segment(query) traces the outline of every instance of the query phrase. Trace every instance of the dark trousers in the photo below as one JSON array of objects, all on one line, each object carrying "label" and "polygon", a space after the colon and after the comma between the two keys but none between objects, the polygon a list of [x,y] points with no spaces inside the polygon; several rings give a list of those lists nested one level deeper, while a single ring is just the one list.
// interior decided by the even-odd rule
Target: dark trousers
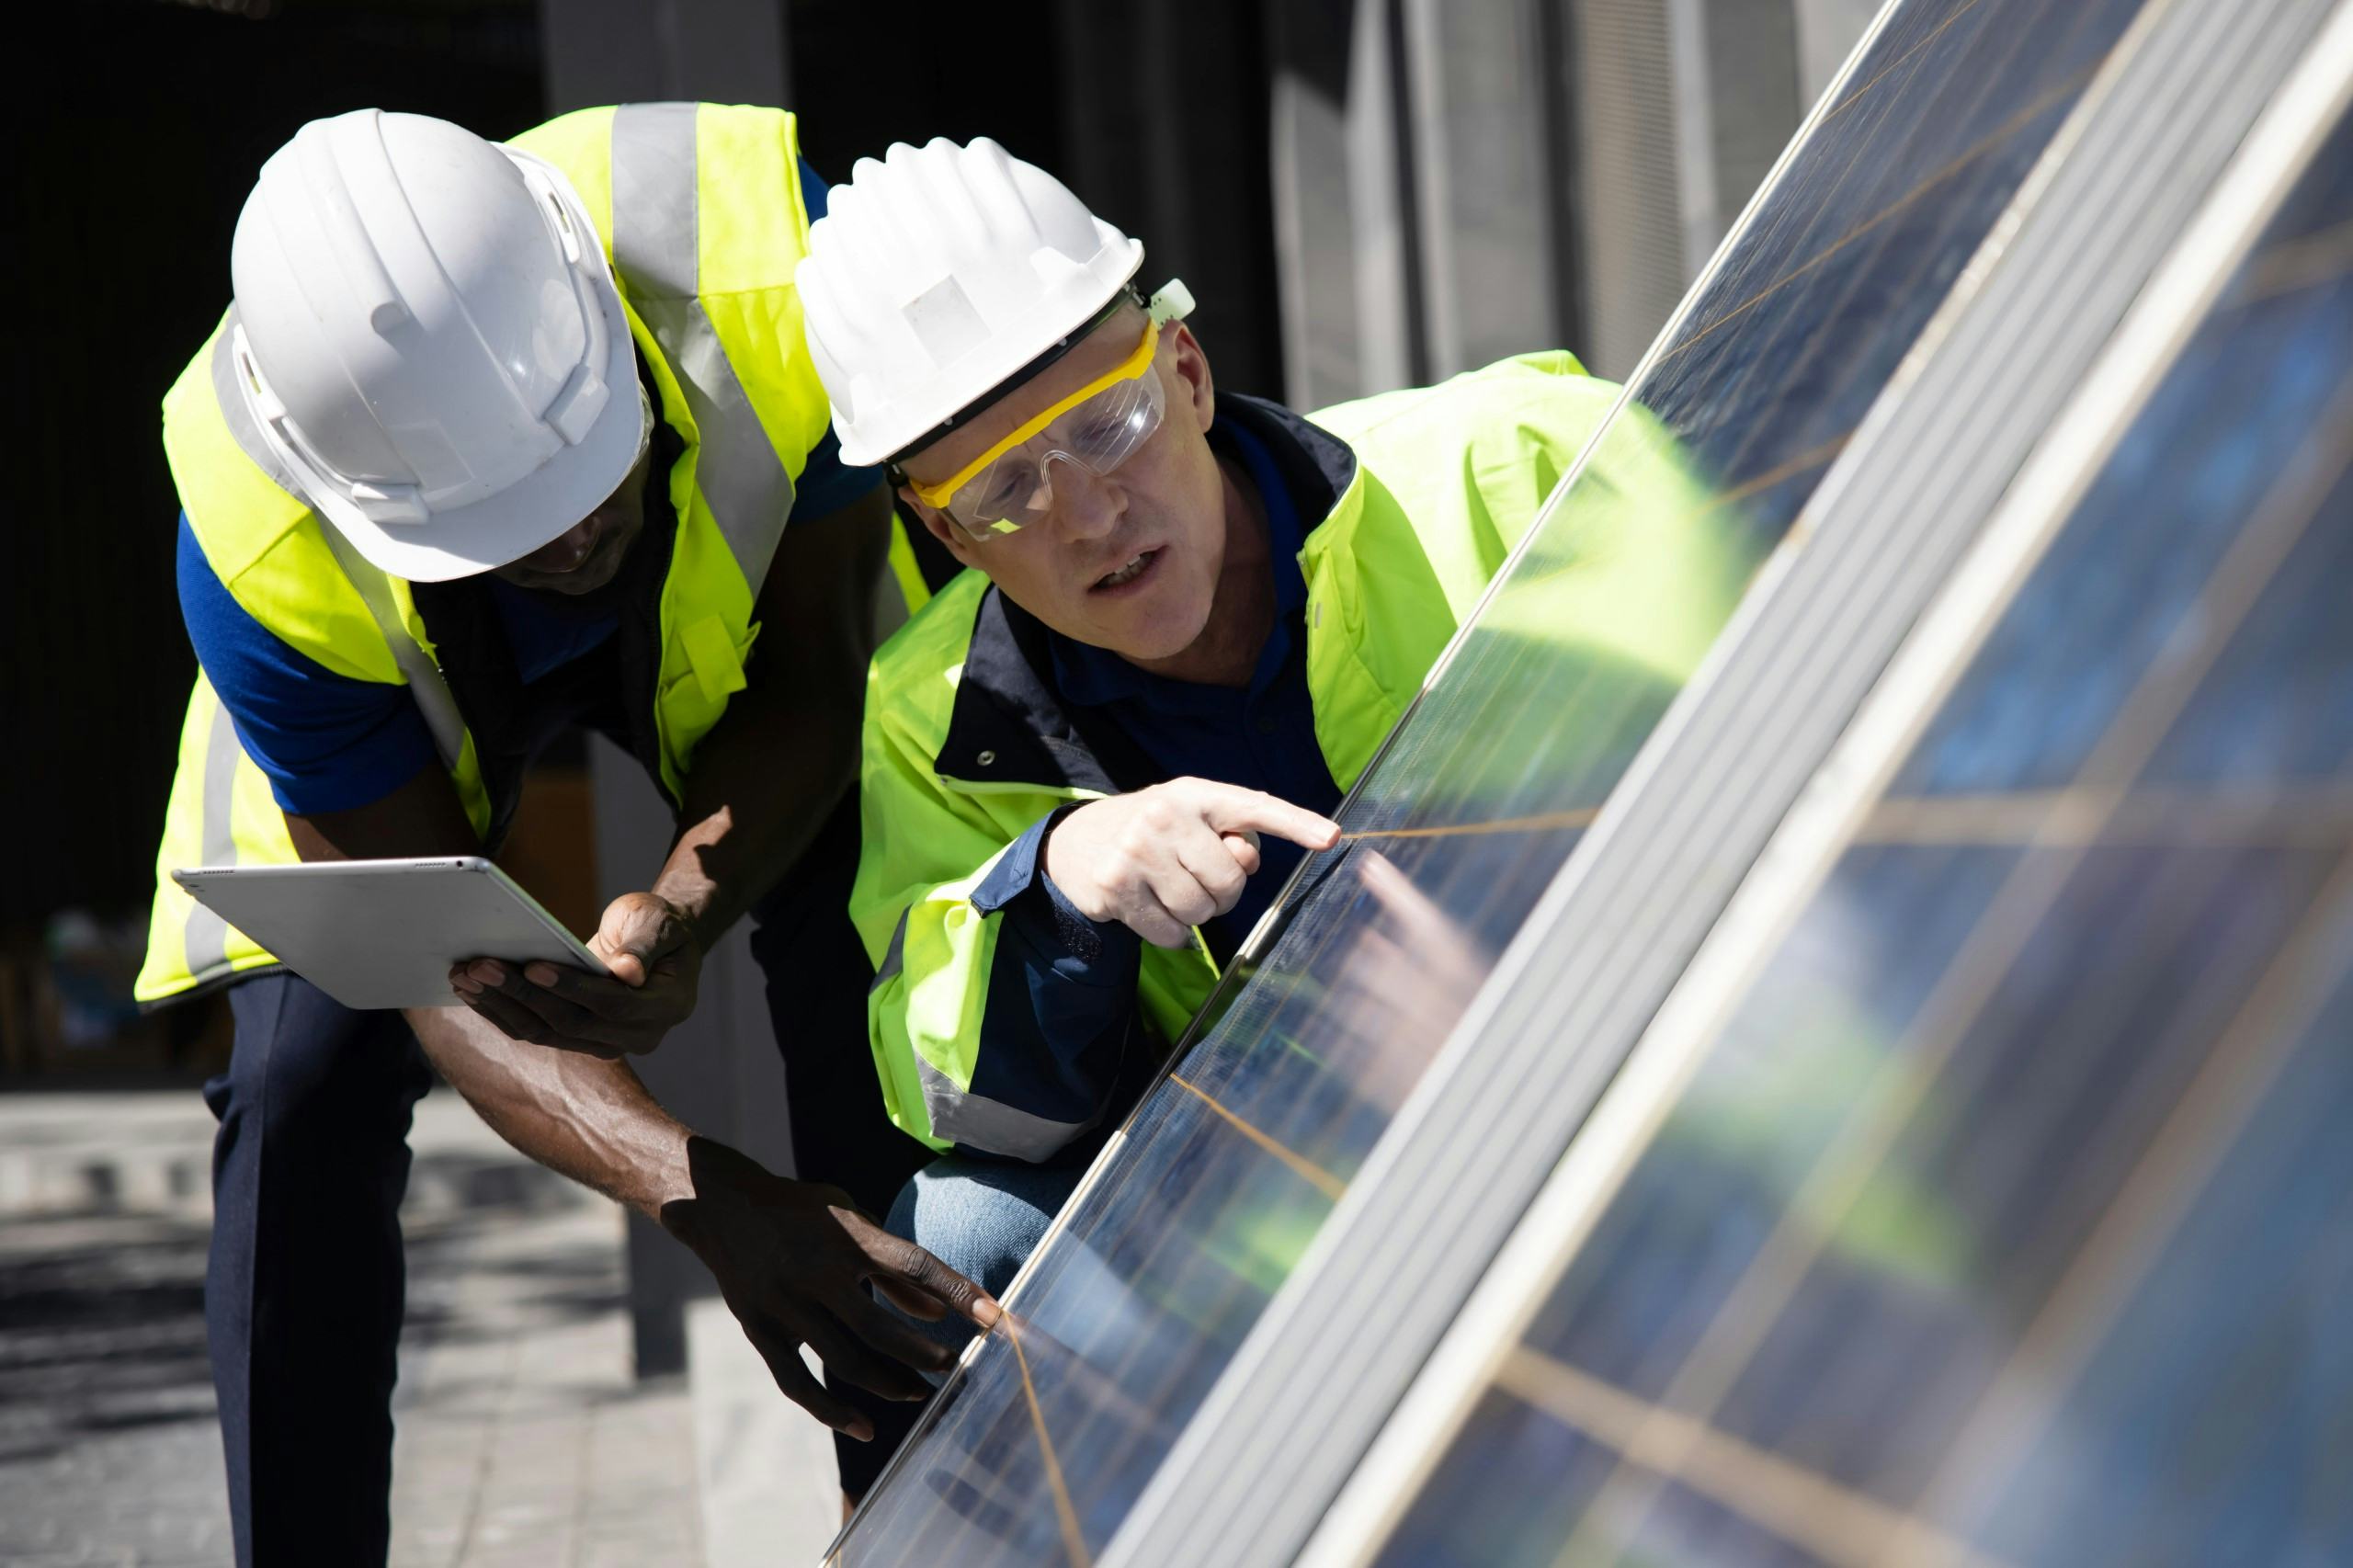
[{"label": "dark trousers", "polygon": [[213,1157],[214,1219],[206,1286],[207,1326],[224,1447],[238,1563],[381,1563],[388,1550],[392,1390],[405,1279],[397,1212],[411,1165],[406,1139],[413,1108],[430,1082],[421,1050],[397,1014],[351,1012],[298,977],[273,975],[240,983],[230,995],[237,1030],[230,1070],[206,1085],[205,1097],[220,1123]]},{"label": "dark trousers", "polygon": [[[215,1221],[205,1296],[239,1564],[330,1563],[355,1568],[384,1561],[392,1428],[389,1411],[404,1301],[404,1265],[397,1212],[408,1176],[410,1112],[430,1080],[422,1051],[397,1013],[354,1013],[290,974],[243,981],[230,994],[237,1029],[230,1071],[205,1087],[219,1123],[214,1159]],[[928,1151],[888,1124],[866,1039],[865,997],[871,969],[845,912],[858,845],[854,798],[826,825],[806,859],[754,910],[753,954],[763,969],[786,1071],[797,1176],[842,1187],[879,1220]],[[873,1444],[839,1441],[845,1487],[860,1494],[919,1408],[853,1395],[878,1426]]]}]

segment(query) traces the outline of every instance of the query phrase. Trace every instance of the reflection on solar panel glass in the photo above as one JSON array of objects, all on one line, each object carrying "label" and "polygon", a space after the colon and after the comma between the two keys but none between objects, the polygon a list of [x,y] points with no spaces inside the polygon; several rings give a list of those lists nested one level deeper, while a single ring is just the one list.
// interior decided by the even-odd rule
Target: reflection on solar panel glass
[{"label": "reflection on solar panel glass", "polygon": [[[1309,865],[1252,973],[1232,977],[1188,1051],[1135,1116],[1127,1141],[1036,1261],[1013,1330],[996,1335],[949,1386],[842,1545],[845,1562],[1082,1561],[1106,1542],[1570,848],[2016,193],[2022,179],[2136,12],[2141,0],[1913,0],[1895,14],[1599,445],[1592,464],[1547,517],[1505,585],[1350,801],[1344,846]],[[1529,473],[1540,494],[1559,475]]]},{"label": "reflection on solar panel glass", "polygon": [[2341,128],[2123,440],[1699,1063],[1389,1541],[1383,1562],[2142,1564],[2353,1562],[2353,135]]}]

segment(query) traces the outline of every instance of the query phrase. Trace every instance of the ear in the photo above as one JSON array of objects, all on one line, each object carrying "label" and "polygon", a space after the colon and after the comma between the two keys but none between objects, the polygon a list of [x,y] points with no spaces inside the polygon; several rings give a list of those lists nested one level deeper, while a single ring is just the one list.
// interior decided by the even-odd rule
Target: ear
[{"label": "ear", "polygon": [[1210,365],[1203,348],[1188,325],[1178,322],[1168,337],[1172,345],[1172,368],[1177,380],[1171,392],[1188,391],[1197,429],[1205,433],[1213,422],[1215,411],[1214,387]]},{"label": "ear", "polygon": [[926,505],[915,496],[911,487],[903,485],[897,491],[900,511],[919,520],[928,532],[963,566],[973,567],[981,564],[974,555],[968,536],[942,512]]}]

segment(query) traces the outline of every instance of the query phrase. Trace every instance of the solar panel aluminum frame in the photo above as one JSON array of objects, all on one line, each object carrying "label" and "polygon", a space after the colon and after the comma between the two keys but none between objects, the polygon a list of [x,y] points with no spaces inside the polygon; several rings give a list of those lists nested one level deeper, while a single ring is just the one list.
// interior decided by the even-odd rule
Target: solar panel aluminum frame
[{"label": "solar panel aluminum frame", "polygon": [[2154,0],[2126,34],[1791,532],[1805,547],[1778,554],[1492,974],[1454,1035],[1103,1554],[1107,1565],[1290,1562],[1522,1213],[1925,608],[1932,601],[2334,6],[2328,0]]},{"label": "solar panel aluminum frame", "polygon": [[1300,1562],[1318,1568],[1360,1563],[1375,1555],[1485,1388],[1502,1351],[1518,1343],[1739,1001],[1825,878],[1868,811],[2062,530],[2330,132],[2353,108],[2353,2],[2339,6],[2189,230],[2143,292],[2086,384],[2013,485],[1973,548],[1900,651],[1806,793],[1786,819],[1634,1051],[1302,1551]]}]

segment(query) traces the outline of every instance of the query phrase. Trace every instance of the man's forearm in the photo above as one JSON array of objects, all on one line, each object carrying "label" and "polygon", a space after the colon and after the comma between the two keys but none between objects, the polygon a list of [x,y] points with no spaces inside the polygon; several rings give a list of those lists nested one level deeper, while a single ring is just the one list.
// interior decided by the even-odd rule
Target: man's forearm
[{"label": "man's forearm", "polygon": [[478,1016],[462,1008],[412,1009],[405,1016],[435,1067],[501,1137],[533,1160],[657,1220],[665,1204],[694,1195],[688,1148],[691,1131],[662,1108],[625,1062],[511,1040]]}]

